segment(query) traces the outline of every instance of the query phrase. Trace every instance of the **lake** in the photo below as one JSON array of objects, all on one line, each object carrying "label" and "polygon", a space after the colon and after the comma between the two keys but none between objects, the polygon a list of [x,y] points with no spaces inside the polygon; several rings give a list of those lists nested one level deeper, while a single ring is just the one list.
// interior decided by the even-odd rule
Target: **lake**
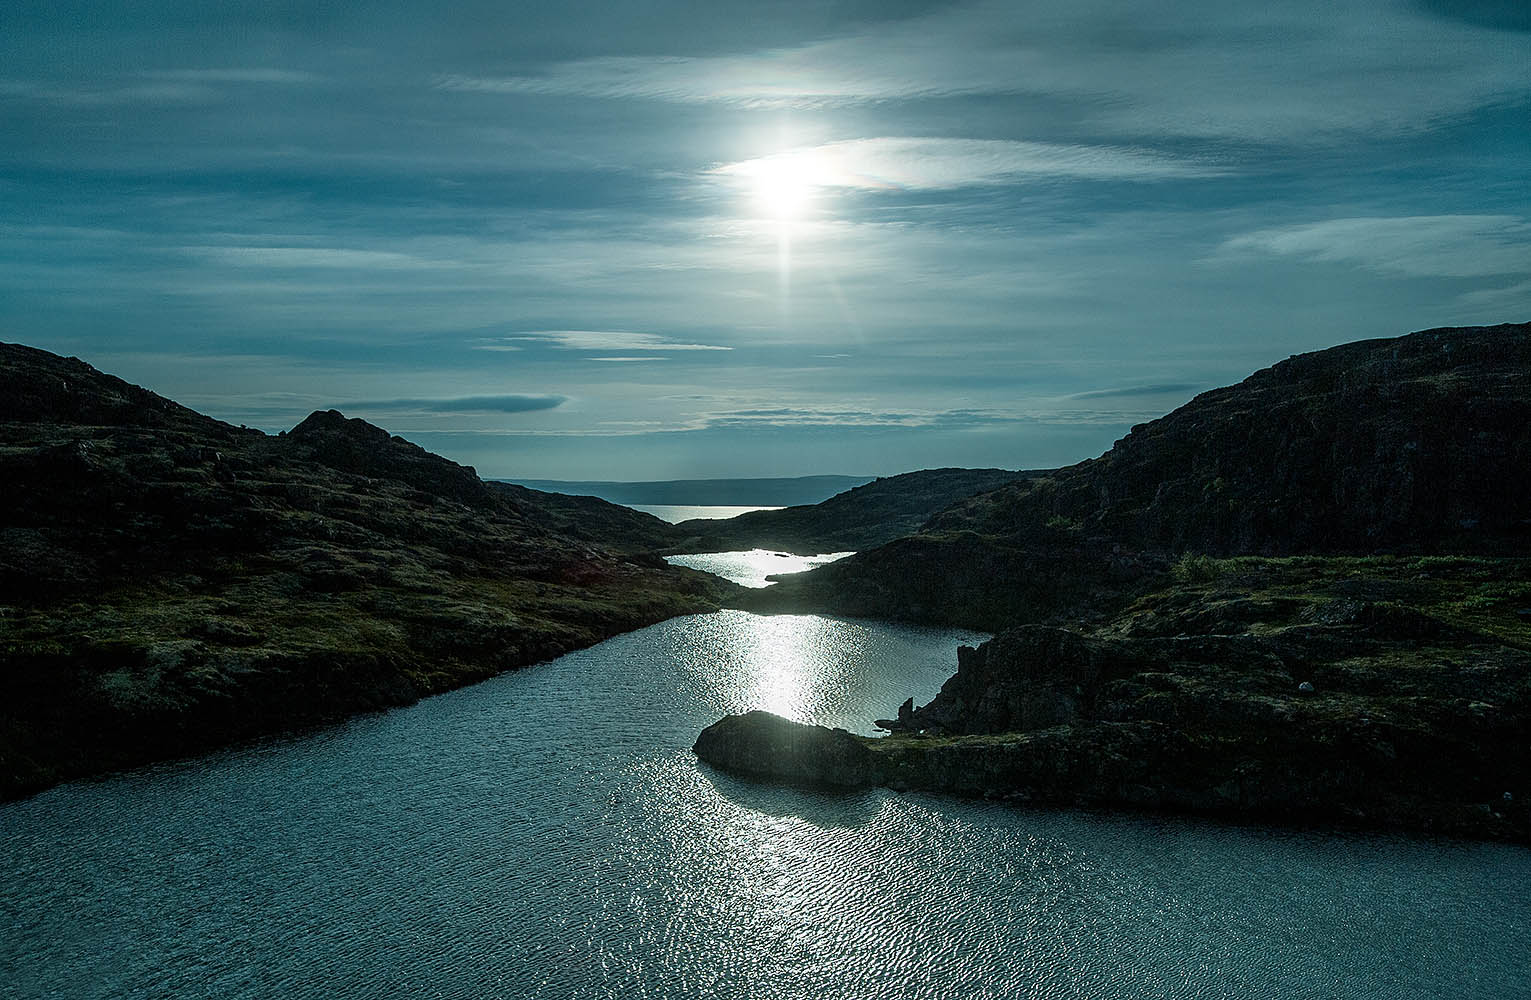
[{"label": "lake", "polygon": [[955,667],[955,646],[982,635],[813,616],[762,617],[730,611],[672,620],[480,685],[313,733],[57,788],[0,808],[0,998],[390,997],[1133,998],[1501,998],[1526,995],[1531,936],[1531,850],[1397,835],[1268,830],[1177,818],[1030,808],[879,790],[839,796],[746,783],[699,764],[690,748],[699,730],[723,714],[757,707],[867,733],[908,695],[927,701]]}]

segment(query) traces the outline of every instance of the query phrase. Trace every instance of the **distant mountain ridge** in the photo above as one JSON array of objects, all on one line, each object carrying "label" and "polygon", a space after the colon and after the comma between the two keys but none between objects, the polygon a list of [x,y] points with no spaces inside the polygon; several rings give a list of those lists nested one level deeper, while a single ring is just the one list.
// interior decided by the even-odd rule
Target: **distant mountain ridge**
[{"label": "distant mountain ridge", "polygon": [[507,479],[502,481],[549,493],[595,496],[613,503],[649,506],[783,506],[813,504],[870,481],[872,477],[821,475],[807,477],[707,479],[638,482]]},{"label": "distant mountain ridge", "polygon": [[751,512],[723,520],[696,519],[682,522],[675,527],[685,539],[676,551],[699,552],[760,548],[780,549],[803,555],[869,549],[918,530],[930,517],[967,498],[1045,473],[1034,471],[948,468],[916,471],[877,479],[810,506],[793,506],[780,510]]}]

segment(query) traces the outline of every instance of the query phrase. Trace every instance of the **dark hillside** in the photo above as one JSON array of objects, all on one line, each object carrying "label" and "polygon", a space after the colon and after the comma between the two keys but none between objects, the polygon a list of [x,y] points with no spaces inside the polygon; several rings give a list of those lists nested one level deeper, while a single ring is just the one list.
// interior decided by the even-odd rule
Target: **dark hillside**
[{"label": "dark hillside", "polygon": [[673,535],[664,522],[614,505],[482,483],[473,471],[336,411],[315,413],[285,435],[274,437],[221,423],[74,360],[15,345],[0,345],[0,655],[0,798],[61,780],[408,701],[552,656],[670,616],[710,609],[732,588],[720,580],[669,566],[648,551]]},{"label": "dark hillside", "polygon": [[1139,426],[1100,458],[1007,485],[956,504],[931,519],[915,536],[828,566],[751,599],[763,607],[813,607],[889,617],[961,622],[992,627],[1073,611],[1081,588],[1103,594],[1151,576],[1181,554],[1531,554],[1531,324],[1439,329],[1393,339],[1359,342],[1288,359],[1233,386],[1206,392],[1165,417]]},{"label": "dark hillside", "polygon": [[879,479],[846,491],[816,505],[791,507],[774,511],[755,511],[727,520],[690,520],[675,526],[686,539],[674,551],[704,552],[759,548],[777,549],[804,555],[871,548],[915,531],[934,514],[959,501],[1040,473],[948,468],[913,472]]},{"label": "dark hillside", "polygon": [[1100,534],[1140,548],[1220,554],[1287,554],[1301,552],[1501,552],[1531,543],[1531,384],[1531,325],[1431,330],[1394,339],[1354,343],[1289,359],[1231,386],[1205,393],[1165,417],[1137,427],[1101,458],[973,500],[935,520],[931,531],[969,530],[1011,537],[1030,535],[1062,519],[1087,536]]}]

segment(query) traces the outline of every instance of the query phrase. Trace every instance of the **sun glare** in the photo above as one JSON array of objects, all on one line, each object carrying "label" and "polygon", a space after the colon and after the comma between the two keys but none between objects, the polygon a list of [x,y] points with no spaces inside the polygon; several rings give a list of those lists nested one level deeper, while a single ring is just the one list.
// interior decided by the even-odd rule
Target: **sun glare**
[{"label": "sun glare", "polygon": [[752,199],[758,210],[766,217],[785,222],[801,219],[809,212],[819,187],[815,175],[815,166],[803,152],[791,152],[764,157],[738,164],[730,171],[742,177],[748,182]]},{"label": "sun glare", "polygon": [[785,162],[770,164],[753,178],[755,199],[763,210],[771,217],[785,221],[800,219],[806,212],[813,197],[813,184],[799,164]]}]

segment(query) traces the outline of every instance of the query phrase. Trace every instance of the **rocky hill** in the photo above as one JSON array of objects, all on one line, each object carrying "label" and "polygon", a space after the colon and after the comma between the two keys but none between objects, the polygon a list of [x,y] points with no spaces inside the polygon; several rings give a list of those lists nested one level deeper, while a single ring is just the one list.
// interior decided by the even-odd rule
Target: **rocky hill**
[{"label": "rocky hill", "polygon": [[714,608],[733,588],[716,578],[671,567],[648,551],[673,530],[658,519],[591,498],[558,497],[481,481],[473,471],[336,411],[316,413],[282,436],[229,426],[71,359],[16,345],[0,345],[0,614],[0,797],[11,797],[65,779],[409,701],[549,657],[670,616]]},{"label": "rocky hill", "polygon": [[763,608],[809,607],[882,617],[951,622],[992,628],[1077,613],[1081,596],[1129,593],[1161,574],[1182,554],[1411,553],[1531,555],[1531,499],[1526,470],[1531,468],[1531,324],[1431,330],[1393,339],[1360,342],[1290,358],[1233,386],[1206,392],[1167,416],[1137,427],[1100,458],[1000,487],[951,506],[905,539],[827,566],[755,597]]},{"label": "rocky hill", "polygon": [[725,520],[689,520],[676,525],[684,540],[670,550],[677,552],[707,552],[762,548],[786,551],[802,555],[859,550],[875,547],[916,531],[934,515],[959,501],[1042,473],[945,468],[884,477],[846,491],[818,504],[789,507],[773,511],[756,511]]}]

